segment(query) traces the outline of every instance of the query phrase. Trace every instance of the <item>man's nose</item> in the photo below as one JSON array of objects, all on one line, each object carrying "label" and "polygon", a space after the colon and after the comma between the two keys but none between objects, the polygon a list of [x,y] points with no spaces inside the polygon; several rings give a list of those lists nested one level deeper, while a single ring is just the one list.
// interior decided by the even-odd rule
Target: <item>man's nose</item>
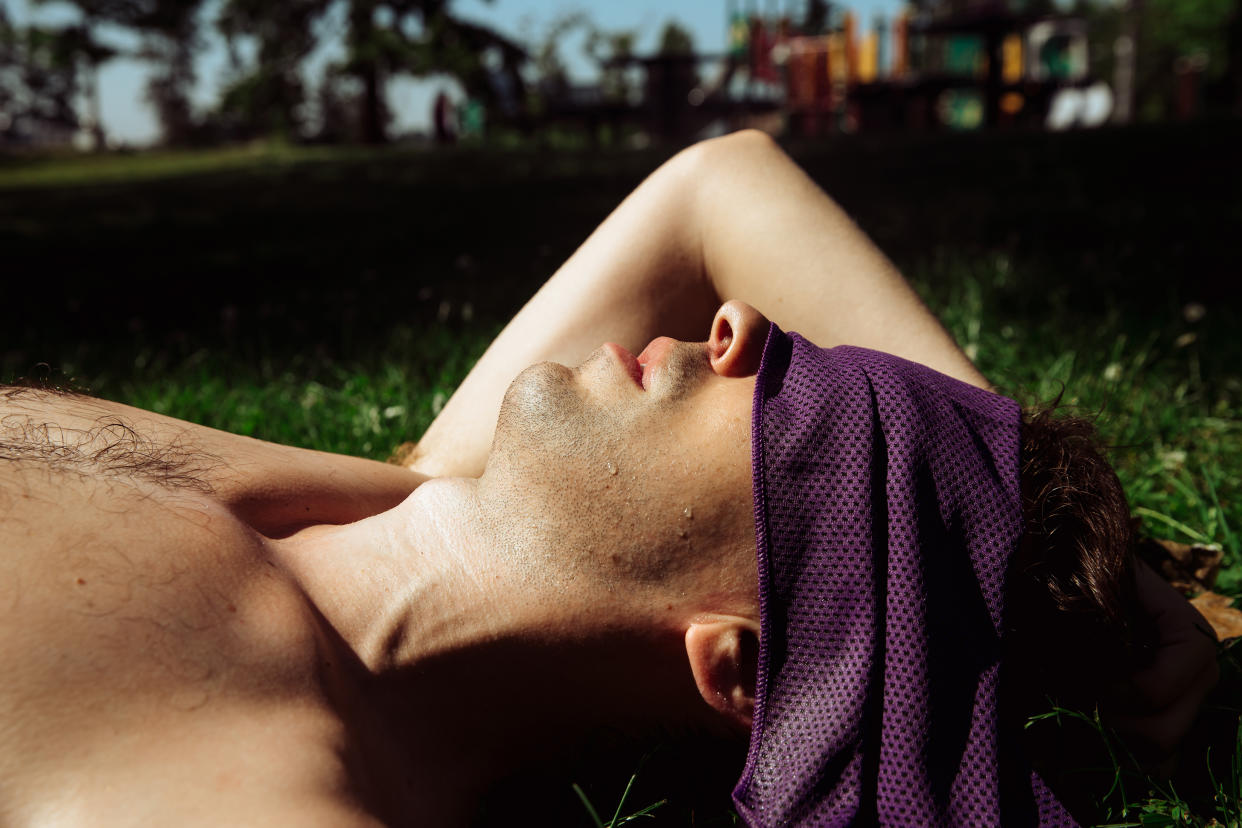
[{"label": "man's nose", "polygon": [[769,320],[753,307],[741,301],[731,300],[721,306],[714,317],[708,342],[708,349],[713,369],[718,375],[728,377],[743,377],[753,375],[758,369],[770,324]]}]

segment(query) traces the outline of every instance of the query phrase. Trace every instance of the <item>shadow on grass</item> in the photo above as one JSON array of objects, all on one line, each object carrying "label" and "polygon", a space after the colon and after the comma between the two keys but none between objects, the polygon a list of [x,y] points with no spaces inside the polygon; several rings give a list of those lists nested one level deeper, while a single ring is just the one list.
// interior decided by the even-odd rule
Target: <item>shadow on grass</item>
[{"label": "shadow on grass", "polygon": [[[205,346],[251,359],[317,350],[332,358],[350,358],[382,346],[394,325],[422,326],[464,317],[489,326],[506,319],[664,155],[659,153],[419,152],[308,151],[279,154],[238,150],[196,161],[194,156],[116,159],[115,167],[142,177],[117,181],[106,164],[66,173],[61,184],[0,188],[0,260],[5,276],[5,367],[21,369],[23,361],[59,362],[85,346],[92,360],[129,359],[144,349],[185,355]],[[1087,316],[1114,310],[1145,325],[1192,300],[1211,305],[1235,300],[1242,260],[1233,235],[1242,222],[1242,174],[1235,149],[1242,141],[1242,124],[1069,134],[863,138],[792,148],[795,156],[905,270],[945,257],[961,259],[1001,254],[1021,264],[1030,281],[1009,291],[1016,310],[1047,314],[1049,296]]]}]

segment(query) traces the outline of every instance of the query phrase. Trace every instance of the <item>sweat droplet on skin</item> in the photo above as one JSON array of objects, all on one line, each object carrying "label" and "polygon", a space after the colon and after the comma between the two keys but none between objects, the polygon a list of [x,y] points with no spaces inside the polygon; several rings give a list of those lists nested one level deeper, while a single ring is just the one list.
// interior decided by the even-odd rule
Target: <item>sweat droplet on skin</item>
[{"label": "sweat droplet on skin", "polygon": [[615,476],[618,472],[618,467],[612,462],[610,461],[606,463],[606,467],[609,475]]},{"label": "sweat droplet on skin", "polygon": [[688,506],[684,508],[682,513],[685,518],[689,519],[693,518],[692,506]]}]

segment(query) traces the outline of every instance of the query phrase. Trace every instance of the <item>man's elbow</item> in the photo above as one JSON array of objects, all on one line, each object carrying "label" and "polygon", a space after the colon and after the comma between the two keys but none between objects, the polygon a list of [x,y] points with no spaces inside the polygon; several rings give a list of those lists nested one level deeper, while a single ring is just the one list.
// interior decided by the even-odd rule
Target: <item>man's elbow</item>
[{"label": "man's elbow", "polygon": [[779,145],[769,134],[757,129],[747,128],[718,137],[700,141],[681,151],[675,158],[683,159],[686,165],[694,167],[701,172],[731,168],[740,164],[751,163],[759,159],[785,155]]}]

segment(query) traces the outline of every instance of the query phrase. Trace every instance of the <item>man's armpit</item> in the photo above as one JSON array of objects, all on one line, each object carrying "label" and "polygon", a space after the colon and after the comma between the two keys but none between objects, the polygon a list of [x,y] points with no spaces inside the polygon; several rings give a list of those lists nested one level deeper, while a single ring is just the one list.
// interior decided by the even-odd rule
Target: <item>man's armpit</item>
[{"label": "man's armpit", "polygon": [[186,445],[183,440],[154,439],[141,431],[119,414],[105,412],[93,405],[94,401],[79,395],[40,389],[7,387],[0,394],[0,459],[12,463],[41,465],[50,471],[155,484],[167,488],[211,493],[210,473],[222,465],[220,459]]}]

